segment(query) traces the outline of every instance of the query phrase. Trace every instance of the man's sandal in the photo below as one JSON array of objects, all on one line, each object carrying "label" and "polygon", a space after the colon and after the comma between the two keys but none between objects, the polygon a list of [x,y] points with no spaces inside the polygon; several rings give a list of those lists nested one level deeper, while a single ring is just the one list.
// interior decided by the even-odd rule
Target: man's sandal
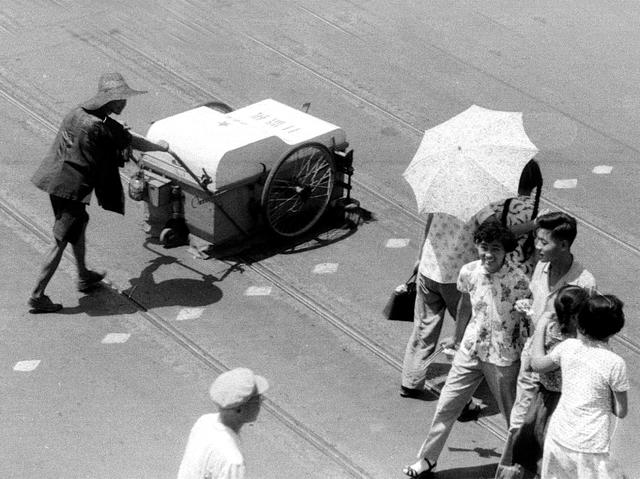
[{"label": "man's sandal", "polygon": [[417,472],[410,464],[404,467],[402,472],[407,476],[411,478],[418,479],[425,479],[430,477],[438,462],[431,463],[426,457],[424,460],[427,464],[428,468],[421,472]]}]

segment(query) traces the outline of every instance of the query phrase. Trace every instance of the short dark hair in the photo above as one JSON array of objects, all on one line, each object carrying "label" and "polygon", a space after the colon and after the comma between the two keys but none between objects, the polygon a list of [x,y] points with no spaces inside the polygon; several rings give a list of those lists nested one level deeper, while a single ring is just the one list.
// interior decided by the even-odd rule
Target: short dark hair
[{"label": "short dark hair", "polygon": [[604,340],[620,331],[623,327],[625,322],[625,318],[623,310],[624,303],[614,295],[609,294],[605,295],[595,293],[587,300],[578,315],[578,329],[585,335],[597,340]]},{"label": "short dark hair", "polygon": [[583,288],[577,285],[568,284],[559,289],[554,302],[554,307],[560,328],[564,335],[571,331],[575,331],[575,325],[571,324],[575,315],[581,310],[589,296],[588,292]]},{"label": "short dark hair", "polygon": [[480,225],[473,235],[474,243],[478,244],[482,242],[490,243],[491,242],[497,241],[501,243],[507,253],[513,251],[517,245],[516,239],[512,232],[506,227],[496,220],[490,219]]},{"label": "short dark hair", "polygon": [[543,229],[550,230],[552,239],[559,241],[566,240],[571,246],[577,234],[577,224],[575,218],[563,212],[552,212],[539,216],[536,220],[536,227]]}]

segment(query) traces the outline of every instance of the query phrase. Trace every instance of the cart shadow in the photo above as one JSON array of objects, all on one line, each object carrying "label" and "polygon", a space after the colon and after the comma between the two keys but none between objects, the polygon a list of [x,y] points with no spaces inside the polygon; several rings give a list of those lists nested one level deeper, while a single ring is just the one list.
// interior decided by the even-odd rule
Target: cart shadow
[{"label": "cart shadow", "polygon": [[209,274],[198,272],[200,279],[186,278],[178,278],[156,281],[154,274],[160,267],[179,263],[176,257],[164,255],[152,259],[137,278],[132,278],[128,281],[132,285],[121,293],[127,297],[147,309],[171,306],[198,307],[208,306],[219,301],[223,295],[222,290],[214,284],[221,281],[235,268],[234,264],[219,277]]},{"label": "cart shadow", "polygon": [[341,210],[331,212],[323,217],[314,227],[307,232],[293,238],[278,237],[265,233],[242,243],[224,248],[213,248],[208,252],[209,256],[218,259],[224,259],[235,258],[246,263],[253,263],[277,255],[302,253],[331,245],[347,239],[356,233],[361,225],[377,221],[375,214],[359,205],[347,214]]}]

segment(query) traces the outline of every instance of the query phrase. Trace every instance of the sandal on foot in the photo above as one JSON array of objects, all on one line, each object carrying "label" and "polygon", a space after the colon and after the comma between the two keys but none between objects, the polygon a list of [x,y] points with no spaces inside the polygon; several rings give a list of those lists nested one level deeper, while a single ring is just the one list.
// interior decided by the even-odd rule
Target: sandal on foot
[{"label": "sandal on foot", "polygon": [[428,477],[430,477],[438,462],[431,463],[428,459],[425,458],[425,463],[426,461],[428,468],[421,472],[418,472],[410,465],[405,466],[402,472],[407,476],[411,478],[418,479],[425,479]]},{"label": "sandal on foot", "polygon": [[89,270],[85,275],[78,280],[77,287],[78,291],[82,292],[86,292],[91,290],[98,286],[106,274],[103,272],[98,272]]},{"label": "sandal on foot", "polygon": [[38,297],[31,297],[28,302],[28,306],[31,308],[30,312],[35,314],[42,313],[52,313],[58,311],[63,308],[62,304],[53,303],[49,297],[45,295]]}]

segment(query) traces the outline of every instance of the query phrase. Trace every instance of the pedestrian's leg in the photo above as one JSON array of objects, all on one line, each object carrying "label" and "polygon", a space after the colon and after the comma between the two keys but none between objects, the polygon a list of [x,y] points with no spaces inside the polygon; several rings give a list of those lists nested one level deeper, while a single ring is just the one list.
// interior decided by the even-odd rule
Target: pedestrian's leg
[{"label": "pedestrian's leg", "polygon": [[525,370],[525,358],[523,358],[518,375],[516,389],[516,397],[511,411],[509,424],[511,429],[516,429],[522,426],[525,417],[527,413],[532,400],[538,391],[538,375],[533,372]]},{"label": "pedestrian's leg", "polygon": [[414,326],[406,347],[403,364],[402,377],[402,387],[412,390],[423,389],[427,370],[427,360],[434,351],[440,334],[446,304],[439,292],[438,284],[419,273],[417,280],[417,291],[414,312]]},{"label": "pedestrian's leg", "polygon": [[497,366],[493,364],[485,362],[481,362],[483,373],[491,392],[495,399],[500,410],[504,417],[508,427],[509,427],[511,412],[515,401],[516,393],[516,385],[520,365],[519,361],[509,366]]},{"label": "pedestrian's leg", "polygon": [[56,239],[55,243],[46,256],[44,263],[37,279],[36,285],[28,301],[28,305],[31,313],[52,313],[62,309],[62,304],[52,302],[50,298],[44,294],[47,286],[58,266],[67,243]]},{"label": "pedestrian's leg", "polygon": [[509,428],[511,413],[515,400],[517,379],[520,368],[520,362],[504,367],[482,362],[483,372],[490,390],[508,426],[508,433],[506,442],[501,456],[495,478],[507,476],[513,472],[503,469],[512,465],[513,437],[515,430]]},{"label": "pedestrian's leg", "polygon": [[87,277],[88,270],[86,266],[86,230],[87,222],[82,227],[79,233],[77,241],[74,243],[72,243],[72,248],[76,263],[79,278]]},{"label": "pedestrian's leg", "polygon": [[441,295],[445,302],[447,310],[455,322],[457,312],[458,304],[460,300],[461,294],[457,287],[456,283],[447,283],[443,284],[440,284],[440,291]]},{"label": "pedestrian's leg", "polygon": [[36,285],[32,293],[31,297],[35,299],[43,297],[46,288],[56,270],[59,265],[62,256],[67,243],[63,241],[55,240],[55,243],[46,255],[45,260],[37,280]]},{"label": "pedestrian's leg", "polygon": [[81,229],[76,242],[72,244],[73,251],[77,266],[78,274],[78,290],[82,292],[88,292],[97,286],[105,276],[105,273],[91,270],[86,267],[86,229],[87,223],[85,222]]},{"label": "pedestrian's leg", "polygon": [[461,412],[483,379],[481,367],[478,360],[470,358],[465,351],[459,350],[455,356],[444,386],[442,390],[429,432],[418,454],[418,458],[427,460],[432,463],[436,462],[444,446],[453,426]]}]

